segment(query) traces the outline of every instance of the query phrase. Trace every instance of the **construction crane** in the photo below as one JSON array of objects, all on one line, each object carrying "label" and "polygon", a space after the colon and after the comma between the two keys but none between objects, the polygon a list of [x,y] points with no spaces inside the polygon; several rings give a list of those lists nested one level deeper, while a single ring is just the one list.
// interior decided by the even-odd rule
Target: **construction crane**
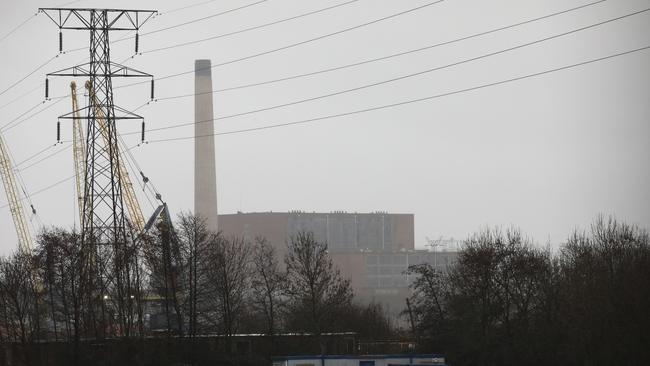
[{"label": "construction crane", "polygon": [[83,196],[85,171],[85,138],[83,130],[76,92],[76,84],[73,80],[70,85],[71,89],[73,120],[73,149],[76,186],[78,209],[80,220],[80,225],[83,220],[83,208],[84,200]]},{"label": "construction crane", "polygon": [[[144,228],[146,222],[136,195],[122,156],[118,147],[114,152],[114,161],[118,163],[116,168],[119,175],[119,179],[122,190],[124,201],[127,207],[131,223],[138,234],[140,234]],[[96,106],[95,115],[101,131],[105,144],[109,145],[109,133],[106,118],[98,100],[91,86],[89,81],[86,81],[85,86],[88,91],[89,95],[94,101],[92,104]]]},{"label": "construction crane", "polygon": [[[83,128],[81,124],[80,110],[78,104],[76,93],[76,85],[73,81],[71,84],[71,93],[73,109],[73,146],[75,165],[75,170],[77,189],[80,217],[83,218],[83,192],[85,172],[85,149]],[[118,162],[116,169],[119,174],[123,196],[131,224],[138,234],[142,232],[146,223],[138,200],[119,148],[114,153],[114,161]],[[95,112],[97,121],[105,144],[108,144],[109,136],[107,122],[104,114],[101,108],[96,108]],[[88,81],[84,84],[89,93],[89,97],[95,100],[94,105],[99,106],[100,105]]]},{"label": "construction crane", "polygon": [[16,178],[7,146],[1,133],[0,136],[0,173],[3,182],[14,224],[17,232],[19,243],[19,249],[21,252],[30,253],[33,247],[33,240],[30,234],[29,230],[21,202],[19,198],[19,192]]}]

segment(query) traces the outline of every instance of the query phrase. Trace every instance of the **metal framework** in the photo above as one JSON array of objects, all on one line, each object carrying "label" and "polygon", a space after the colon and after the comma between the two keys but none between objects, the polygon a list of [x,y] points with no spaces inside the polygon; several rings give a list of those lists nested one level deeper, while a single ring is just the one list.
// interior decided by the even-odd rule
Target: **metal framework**
[{"label": "metal framework", "polygon": [[[132,236],[125,217],[124,202],[125,190],[121,183],[123,172],[118,151],[116,121],[122,119],[139,119],[143,118],[114,105],[112,83],[113,77],[152,77],[152,98],[153,94],[153,76],[110,61],[109,31],[129,30],[136,31],[157,12],[146,10],[92,9],[42,8],[38,11],[44,13],[61,29],[88,30],[90,34],[90,59],[87,63],[48,74],[48,76],[88,77],[92,96],[86,108],[75,106],[73,112],[59,118],[84,119],[80,115],[83,110],[87,121],[86,136],[81,242],[83,255],[82,272],[83,292],[87,297],[84,301],[89,310],[86,322],[90,324],[97,337],[120,334],[128,336],[134,325],[134,300],[137,290],[137,251],[129,240]],[[46,98],[50,84],[46,78]],[[62,50],[62,33],[60,33],[60,50]]]},{"label": "metal framework", "polygon": [[[145,220],[131,180],[125,163],[118,164],[120,183],[129,218],[131,224],[139,235],[145,227]],[[100,109],[96,111],[97,120],[103,136],[105,143],[108,143],[110,137],[109,137],[107,120],[103,115],[103,111]],[[96,99],[96,96],[91,87],[89,81],[85,84],[91,100]],[[116,155],[115,160],[122,162],[122,155],[118,144],[117,148],[112,152]],[[95,106],[99,105],[95,102]]]},{"label": "metal framework", "polygon": [[[46,14],[60,29],[79,30],[85,30],[94,29],[103,31],[114,30],[137,30],[154,15],[158,12],[154,10],[138,10],[116,9],[75,8],[39,8],[39,12]],[[92,15],[99,13],[103,14],[104,21],[100,23],[93,21]]]},{"label": "metal framework", "polygon": [[33,247],[33,241],[25,217],[23,208],[19,198],[19,192],[13,166],[9,154],[7,147],[2,134],[0,134],[0,173],[5,189],[10,209],[16,230],[19,242],[19,249],[23,252],[29,253]]},{"label": "metal framework", "polygon": [[73,152],[77,198],[80,223],[83,221],[84,213],[84,188],[85,166],[85,139],[81,122],[80,109],[78,105],[76,90],[76,84],[73,80],[70,85],[71,89],[72,106],[73,114]]},{"label": "metal framework", "polygon": [[[85,111],[87,108],[80,108],[78,102],[76,90],[76,84],[73,80],[71,85],[72,112],[59,118],[65,119],[72,118],[73,122],[73,154],[75,165],[75,174],[79,205],[80,223],[83,219],[83,181],[85,174],[85,152],[83,128],[80,122],[82,118],[81,111]],[[120,180],[120,184],[122,188],[130,222],[137,232],[140,233],[144,230],[146,222],[125,164],[122,163],[118,165]],[[102,132],[102,136],[106,145],[109,140],[108,128],[106,121],[101,110],[96,111],[97,121]],[[85,87],[88,91],[89,98],[95,99],[95,96],[90,87],[90,83],[86,82]],[[118,149],[113,151],[119,155],[115,159],[122,162],[122,153],[118,145]],[[133,119],[140,117],[134,115]]]}]

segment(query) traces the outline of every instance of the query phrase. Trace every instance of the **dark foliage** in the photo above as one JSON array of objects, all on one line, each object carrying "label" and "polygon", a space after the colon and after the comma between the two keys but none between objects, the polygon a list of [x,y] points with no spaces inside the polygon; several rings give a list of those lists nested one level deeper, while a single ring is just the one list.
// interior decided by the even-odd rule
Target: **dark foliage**
[{"label": "dark foliage", "polygon": [[[259,352],[266,356],[294,350],[288,339],[314,353],[351,346],[344,335],[335,340],[323,333],[351,331],[373,340],[391,336],[392,328],[379,304],[353,305],[349,281],[343,278],[333,264],[325,244],[316,242],[310,233],[301,233],[289,244],[285,262],[287,271],[282,270],[275,248],[262,237],[252,243],[237,237],[228,238],[208,230],[200,217],[184,214],[173,224],[163,219],[150,233],[134,238],[115,260],[105,256],[97,267],[105,278],[128,279],[128,287],[89,287],[88,260],[96,264],[97,254],[88,255],[90,246],[81,246],[79,234],[58,229],[45,230],[39,236],[36,249],[31,253],[19,253],[0,259],[0,365],[6,357],[17,365],[40,364],[88,364],[88,360],[103,354],[118,364],[153,365],[166,355],[177,360],[167,364],[228,362],[230,355],[250,353],[249,342],[258,342]],[[255,333],[254,340],[242,343],[235,333]],[[118,269],[124,261],[129,261],[130,273]],[[137,349],[138,344],[147,345],[147,349]]]},{"label": "dark foliage", "polygon": [[650,249],[647,232],[611,219],[598,218],[587,233],[576,232],[568,239],[557,256],[536,248],[516,230],[485,230],[468,239],[456,265],[445,275],[426,265],[410,267],[410,273],[417,276],[412,286],[414,293],[410,300],[417,334],[428,350],[444,353],[456,365],[542,365],[551,364],[574,365],[650,365],[650,340],[646,330],[650,325],[647,310],[650,306]]}]

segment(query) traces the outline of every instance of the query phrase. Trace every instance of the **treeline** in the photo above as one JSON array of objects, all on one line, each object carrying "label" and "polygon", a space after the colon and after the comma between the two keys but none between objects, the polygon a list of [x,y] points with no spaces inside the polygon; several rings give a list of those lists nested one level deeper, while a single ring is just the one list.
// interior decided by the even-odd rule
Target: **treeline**
[{"label": "treeline", "polygon": [[[127,255],[108,257],[105,253],[119,253],[118,249],[90,254],[83,248],[78,234],[57,229],[41,232],[34,253],[18,253],[0,259],[0,342],[28,343],[54,340],[75,342],[91,339],[139,337],[153,335],[188,337],[209,334],[220,334],[228,338],[237,333],[261,333],[273,337],[280,333],[309,333],[317,336],[327,332],[354,331],[367,338],[389,337],[392,333],[391,324],[379,304],[362,305],[355,303],[349,281],[343,278],[333,264],[325,244],[315,241],[311,233],[300,233],[287,244],[283,257],[262,237],[249,242],[241,238],[228,237],[207,230],[202,219],[191,215],[181,215],[172,228],[163,222],[149,235],[135,239],[125,245]],[[129,285],[127,290],[115,285],[117,277],[126,284],[127,274]],[[88,267],[98,269],[94,278],[85,273]],[[128,271],[125,276],[122,263],[129,259]]]},{"label": "treeline", "polygon": [[536,247],[517,230],[484,230],[469,238],[459,256],[458,262],[444,274],[425,264],[412,267],[408,271],[417,277],[412,286],[414,292],[410,300],[413,326],[422,343],[430,350],[442,352],[453,365],[650,365],[650,250],[648,233],[635,226],[599,217],[588,232],[574,232],[556,253]]}]

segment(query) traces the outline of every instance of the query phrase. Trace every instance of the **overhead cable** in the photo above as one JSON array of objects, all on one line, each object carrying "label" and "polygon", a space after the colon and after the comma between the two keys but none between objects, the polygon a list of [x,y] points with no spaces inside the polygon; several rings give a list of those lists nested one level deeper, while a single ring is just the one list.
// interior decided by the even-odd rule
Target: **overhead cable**
[{"label": "overhead cable", "polygon": [[54,156],[58,155],[63,152],[69,149],[72,145],[73,144],[66,144],[66,146],[50,154],[49,154],[42,158],[22,168],[16,170],[21,172],[29,169],[33,167]]},{"label": "overhead cable", "polygon": [[8,32],[4,36],[0,37],[0,43],[25,25],[30,21],[40,14],[38,12],[30,16]]},{"label": "overhead cable", "polygon": [[162,12],[160,12],[161,15],[166,14],[168,14],[176,12],[195,7],[218,1],[219,0],[208,0],[202,2],[184,6],[177,8],[176,8]]},{"label": "overhead cable", "polygon": [[[650,45],[643,47],[634,49],[614,54],[569,65],[504,80],[472,87],[410,100],[363,109],[313,118],[290,122],[238,130],[229,131],[205,135],[151,140],[147,143],[158,143],[194,139],[198,137],[202,137],[237,134],[271,129],[288,126],[304,124],[374,111],[388,109],[397,107],[441,98],[505,84],[541,76],[587,65],[643,51],[650,49]],[[31,196],[35,195],[59,185],[74,178],[74,175],[34,192]],[[0,208],[8,207],[7,203]]]},{"label": "overhead cable", "polygon": [[48,145],[44,148],[36,153],[33,154],[19,162],[13,165],[17,168],[36,157],[45,152],[56,146],[58,144],[54,143],[56,144],[50,144]]},{"label": "overhead cable", "polygon": [[[19,117],[15,118],[0,128],[0,132],[5,132],[29,120],[43,112],[51,108],[55,105],[61,102],[64,98],[59,98],[54,102],[49,104],[40,110],[16,122],[12,124],[12,122],[16,121]],[[32,110],[39,105],[43,104],[47,101],[43,100],[45,101],[40,102],[35,106],[31,108],[28,112],[22,114],[21,117],[27,113]]]},{"label": "overhead cable", "polygon": [[59,56],[59,54],[57,54],[49,59],[45,62],[29,73],[17,81],[12,84],[8,87],[2,91],[0,92],[0,96],[2,95],[13,88],[20,83],[47,65]]},{"label": "overhead cable", "polygon": [[[289,49],[302,45],[310,43],[361,28],[383,21],[422,9],[429,6],[443,2],[445,0],[438,0],[426,4],[384,17],[368,22],[323,35],[312,38],[273,49],[228,61],[213,65],[209,68],[214,68],[231,64],[251,59]],[[196,70],[192,69],[187,71],[174,74],[167,75],[156,79],[156,81],[164,80],[180,76],[194,73]],[[142,84],[144,82],[137,82],[116,87],[114,89],[124,88]]]},{"label": "overhead cable", "polygon": [[4,130],[8,128],[9,125],[18,120],[25,115],[29,113],[47,101],[43,100],[37,103],[24,112],[2,126],[0,128],[0,132],[4,132]]},{"label": "overhead cable", "polygon": [[168,30],[173,29],[195,23],[216,17],[248,8],[268,1],[269,0],[260,0],[258,1],[220,12],[199,18],[188,21],[178,24],[154,30],[147,32],[141,34],[141,36],[149,35]]},{"label": "overhead cable", "polygon": [[478,33],[467,36],[422,47],[388,55],[348,64],[296,75],[259,82],[245,84],[224,88],[216,89],[209,92],[195,93],[191,93],[157,98],[153,101],[161,101],[195,96],[200,95],[224,92],[271,84],[331,72],[384,60],[415,53],[463,41],[516,27],[574,11],[601,3],[607,0],[600,0],[586,4],[528,20]]},{"label": "overhead cable", "polygon": [[[411,78],[468,63],[498,55],[563,37],[610,23],[650,11],[650,7],[645,9],[603,21],[593,24],[539,39],[511,47],[455,62],[392,78],[372,83],[321,95],[276,105],[218,117],[210,120],[223,120],[291,106],[322,99],[358,91],[361,90]],[[148,131],[153,131],[180,127],[208,122],[210,121],[199,121],[197,122],[190,122],[173,126],[155,128]]]},{"label": "overhead cable", "polygon": [[[198,22],[234,12],[248,8],[265,2],[269,0],[260,0],[253,3],[222,11],[206,16],[170,26],[144,33],[141,33],[140,36],[144,36],[149,35],[168,30],[173,29]],[[136,38],[134,35],[128,35],[133,33],[131,31],[124,36],[116,40],[111,41],[110,44],[113,44]],[[81,47],[72,49],[65,51],[68,53],[80,51],[88,49],[86,47]],[[168,11],[166,12],[160,12],[156,15],[160,16],[171,13]],[[134,56],[128,57],[130,58]]]},{"label": "overhead cable", "polygon": [[22,94],[18,96],[17,97],[1,106],[0,105],[0,110],[12,104],[28,95],[41,88],[44,86],[44,83],[42,83],[31,89],[23,94]]},{"label": "overhead cable", "polygon": [[[56,182],[52,184],[38,190],[32,193],[31,193],[30,197],[33,197],[41,193],[49,190],[67,181],[72,180],[75,176],[73,175],[69,177]],[[23,196],[19,198],[19,201],[22,201],[28,198]],[[9,204],[5,204],[5,205],[0,206],[0,208],[5,208],[9,206]]]},{"label": "overhead cable", "polygon": [[143,51],[142,54],[152,53],[169,49],[176,48],[212,40],[234,35],[244,33],[250,31],[259,29],[289,21],[312,15],[331,10],[340,7],[354,3],[360,0],[351,0],[348,1],[305,13],[275,21],[235,31],[212,36],[197,40],[185,42],[169,46]]},{"label": "overhead cable", "polygon": [[405,105],[418,103],[487,88],[532,78],[582,66],[650,49],[650,46],[643,47],[577,63],[565,66],[525,75],[504,80],[452,91],[420,98],[407,100],[395,103],[335,114],[296,121],[230,131],[223,132],[205,135],[148,140],[148,143],[154,143],[194,139],[203,137],[236,134],[271,129],[276,128],[310,123],[347,116],[365,113],[373,111],[389,109]]}]

